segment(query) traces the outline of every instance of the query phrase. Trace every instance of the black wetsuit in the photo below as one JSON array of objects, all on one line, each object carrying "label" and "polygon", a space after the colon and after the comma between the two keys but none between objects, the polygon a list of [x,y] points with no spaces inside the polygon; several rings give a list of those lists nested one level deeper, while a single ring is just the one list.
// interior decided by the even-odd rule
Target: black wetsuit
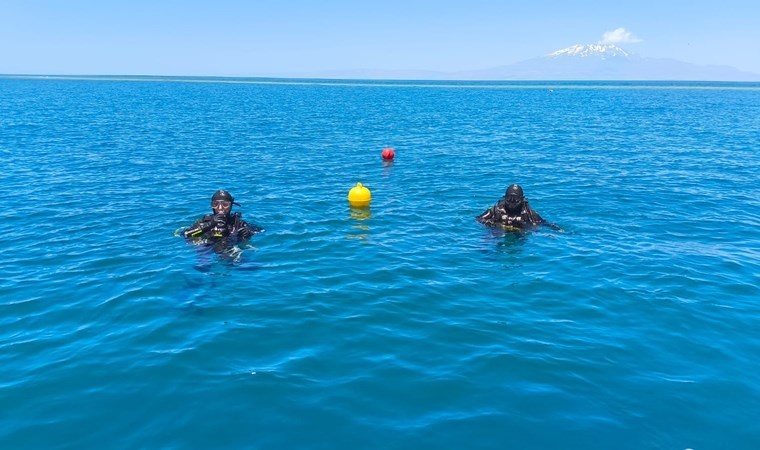
[{"label": "black wetsuit", "polygon": [[522,230],[532,228],[541,225],[547,225],[553,228],[557,226],[547,222],[535,211],[530,207],[528,201],[524,199],[521,209],[516,213],[510,211],[507,207],[505,199],[501,199],[496,204],[485,211],[480,215],[476,217],[477,221],[483,224],[490,225],[500,225],[508,229],[517,229]]},{"label": "black wetsuit", "polygon": [[249,224],[243,220],[239,212],[232,214],[212,214],[206,215],[197,221],[183,232],[185,238],[190,239],[199,243],[213,243],[221,241],[225,241],[232,244],[247,240],[256,233],[263,231],[261,227]]}]

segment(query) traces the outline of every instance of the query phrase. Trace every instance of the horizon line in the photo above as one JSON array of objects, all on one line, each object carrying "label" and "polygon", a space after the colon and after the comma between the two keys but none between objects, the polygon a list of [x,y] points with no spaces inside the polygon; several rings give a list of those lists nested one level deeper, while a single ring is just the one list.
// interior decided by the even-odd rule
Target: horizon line
[{"label": "horizon line", "polygon": [[[760,89],[760,81],[706,80],[677,80],[673,79],[651,80],[605,79],[548,79],[544,80],[494,79],[489,80],[455,79],[438,80],[430,79],[370,78],[334,78],[306,76],[300,77],[250,76],[192,75],[140,75],[106,74],[93,75],[83,74],[0,74],[0,79],[26,79],[55,80],[160,82],[243,84],[302,85],[324,85],[337,86],[343,84],[349,86],[380,86],[419,87],[455,87],[502,88],[515,87],[540,89],[557,87],[555,83],[561,84],[566,88],[586,88],[591,87],[590,83],[604,83],[598,87],[664,88],[679,88]],[[669,83],[683,83],[688,84],[682,86],[662,85]],[[718,86],[715,85],[733,84],[734,86]],[[758,86],[735,86],[735,84]],[[489,87],[488,83],[498,83]],[[579,86],[571,86],[574,82]],[[648,87],[646,83],[654,83]],[[699,85],[706,83],[713,85]],[[473,83],[467,85],[461,83]]]}]

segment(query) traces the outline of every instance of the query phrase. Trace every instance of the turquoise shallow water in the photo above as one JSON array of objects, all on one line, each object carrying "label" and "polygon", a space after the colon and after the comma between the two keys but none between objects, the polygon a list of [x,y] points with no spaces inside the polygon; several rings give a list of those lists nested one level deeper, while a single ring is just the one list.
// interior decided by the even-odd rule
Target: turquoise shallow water
[{"label": "turquoise shallow water", "polygon": [[[201,448],[396,449],[485,448],[752,449],[760,447],[760,94],[760,84],[301,82],[219,79],[52,79],[0,77],[0,195],[10,203],[0,211],[0,448]],[[207,211],[210,196],[219,187],[233,192],[246,219],[265,227],[236,263],[187,245],[173,233]],[[498,199],[512,181],[522,184],[535,210],[564,229],[517,236],[486,229],[472,219]],[[345,196],[357,181],[373,190],[370,210],[350,209]],[[384,165],[379,152],[388,145],[397,149],[395,162]]]}]

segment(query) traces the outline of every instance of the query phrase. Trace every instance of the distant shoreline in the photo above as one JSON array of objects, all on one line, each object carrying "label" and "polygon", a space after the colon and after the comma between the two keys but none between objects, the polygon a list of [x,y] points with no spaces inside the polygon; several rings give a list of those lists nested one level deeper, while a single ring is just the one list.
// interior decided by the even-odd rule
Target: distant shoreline
[{"label": "distant shoreline", "polygon": [[504,89],[512,88],[533,89],[555,89],[612,88],[621,89],[630,88],[641,89],[645,88],[656,89],[760,89],[760,82],[756,81],[669,80],[439,80],[395,79],[315,78],[265,77],[187,76],[145,75],[50,75],[28,74],[0,74],[0,79],[56,80],[83,81],[163,82],[192,83],[298,85],[353,86],[367,86],[378,87],[387,86],[400,87],[461,88],[481,88]]}]

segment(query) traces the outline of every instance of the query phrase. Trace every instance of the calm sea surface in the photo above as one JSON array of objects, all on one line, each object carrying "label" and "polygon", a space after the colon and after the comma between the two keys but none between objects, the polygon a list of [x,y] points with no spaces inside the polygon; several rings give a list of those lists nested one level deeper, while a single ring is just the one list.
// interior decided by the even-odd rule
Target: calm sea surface
[{"label": "calm sea surface", "polygon": [[[88,449],[187,448],[326,449],[760,449],[760,84],[351,82],[223,79],[120,78],[80,79],[4,77],[0,79],[0,196],[7,204],[0,211],[0,448]],[[236,262],[186,243],[174,233],[209,211],[210,195],[221,187],[233,193],[246,220],[265,227]],[[473,220],[514,182],[521,183],[534,209],[564,231],[545,229],[522,236],[487,229]],[[358,181],[373,191],[370,209],[350,209],[345,197]],[[381,161],[382,148],[397,150],[393,164]]]}]

